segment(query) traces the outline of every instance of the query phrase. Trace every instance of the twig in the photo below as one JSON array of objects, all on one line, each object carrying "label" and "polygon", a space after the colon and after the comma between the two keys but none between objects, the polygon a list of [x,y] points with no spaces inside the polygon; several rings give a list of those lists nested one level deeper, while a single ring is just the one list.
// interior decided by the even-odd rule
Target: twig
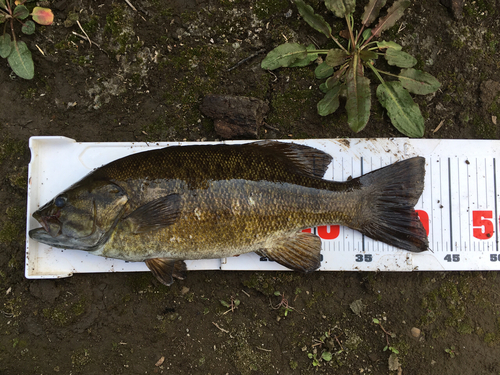
[{"label": "twig", "polygon": [[246,292],[247,291],[242,290],[243,293],[249,297],[251,296]]},{"label": "twig", "polygon": [[227,70],[228,72],[233,70],[244,63],[255,57],[264,52],[265,52],[265,49],[261,49],[253,54],[241,60]]},{"label": "twig", "polygon": [[214,322],[212,322],[219,330],[225,333],[229,333],[229,331],[222,328],[216,323]]},{"label": "twig", "polygon": [[129,0],[125,0],[126,3],[136,12],[137,12],[137,9],[133,6]]},{"label": "twig", "polygon": [[281,131],[279,129],[272,126],[264,122],[263,125],[265,127],[271,130],[279,132]]},{"label": "twig", "polygon": [[[72,34],[81,38],[81,39],[88,40],[89,40],[89,38],[85,36],[80,34],[73,31],[72,30]],[[91,42],[95,45],[105,54],[108,56],[107,52],[105,50],[100,47],[100,45],[95,42]]]},{"label": "twig", "polygon": [[335,339],[341,348],[343,350],[344,350],[343,347],[340,342],[338,338],[339,337],[335,335]]},{"label": "twig", "polygon": [[442,126],[445,120],[442,120],[439,124],[433,131],[433,133],[436,133]]},{"label": "twig", "polygon": [[90,45],[91,46],[92,46],[92,42],[87,34],[81,25],[78,19],[77,21],[76,21],[81,31],[83,32],[87,39]]},{"label": "twig", "polygon": [[35,45],[42,55],[45,56],[45,54],[41,48],[36,44]]},{"label": "twig", "polygon": [[273,350],[265,349],[266,348],[255,347],[259,350],[266,351],[266,352],[270,352]]}]

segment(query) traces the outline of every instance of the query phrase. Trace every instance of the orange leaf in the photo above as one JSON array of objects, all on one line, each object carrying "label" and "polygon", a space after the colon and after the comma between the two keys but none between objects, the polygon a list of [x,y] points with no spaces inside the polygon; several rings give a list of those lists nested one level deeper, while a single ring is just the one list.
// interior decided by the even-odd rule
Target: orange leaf
[{"label": "orange leaf", "polygon": [[51,25],[53,22],[54,16],[51,9],[39,7],[35,7],[32,13],[31,14],[33,18],[33,20],[39,24],[44,25]]}]

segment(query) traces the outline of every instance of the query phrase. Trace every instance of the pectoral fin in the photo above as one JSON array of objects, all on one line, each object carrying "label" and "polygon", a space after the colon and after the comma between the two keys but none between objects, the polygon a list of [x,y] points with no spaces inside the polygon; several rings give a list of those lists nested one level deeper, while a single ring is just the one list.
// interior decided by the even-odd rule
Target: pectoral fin
[{"label": "pectoral fin", "polygon": [[153,258],[145,261],[146,265],[157,279],[164,285],[169,286],[174,282],[173,278],[174,279],[184,280],[186,276],[186,263],[182,260],[176,260],[161,258]]},{"label": "pectoral fin", "polygon": [[159,229],[173,224],[177,219],[180,213],[181,205],[181,196],[178,194],[172,194],[167,196],[156,199],[138,208],[125,218],[124,221],[129,223],[132,233],[137,234]]},{"label": "pectoral fin", "polygon": [[275,261],[284,266],[291,269],[304,272],[311,272],[317,269],[320,265],[321,241],[319,237],[311,233],[301,232],[293,233],[284,237],[274,241],[270,244],[256,253],[262,256],[265,256],[271,260]]}]

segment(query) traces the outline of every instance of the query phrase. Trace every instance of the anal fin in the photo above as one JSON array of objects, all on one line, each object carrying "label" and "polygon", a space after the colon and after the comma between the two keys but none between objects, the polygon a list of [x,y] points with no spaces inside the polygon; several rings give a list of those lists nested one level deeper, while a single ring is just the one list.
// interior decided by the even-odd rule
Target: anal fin
[{"label": "anal fin", "polygon": [[320,238],[315,234],[304,232],[299,232],[287,235],[279,239],[274,241],[270,245],[256,252],[261,256],[264,256],[288,268],[299,271],[306,272],[311,272],[319,268],[320,264],[321,242]]},{"label": "anal fin", "polygon": [[182,260],[177,260],[162,258],[151,258],[153,259],[148,259],[144,262],[150,270],[157,279],[164,285],[169,286],[174,282],[174,279],[184,280],[186,276],[186,270],[187,270],[185,262]]}]

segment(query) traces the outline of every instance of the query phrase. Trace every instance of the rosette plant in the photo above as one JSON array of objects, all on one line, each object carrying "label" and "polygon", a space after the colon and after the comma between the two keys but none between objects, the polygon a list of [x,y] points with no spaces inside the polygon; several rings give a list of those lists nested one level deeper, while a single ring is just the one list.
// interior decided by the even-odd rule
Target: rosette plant
[{"label": "rosette plant", "polygon": [[[32,79],[34,76],[34,66],[32,56],[25,42],[17,40],[15,30],[15,23],[21,24],[21,32],[25,34],[30,35],[35,32],[35,22],[42,25],[51,25],[54,17],[51,9],[39,7],[34,7],[30,13],[29,9],[24,5],[27,1],[0,0],[0,24],[4,23],[3,32],[0,36],[0,57],[6,58],[10,66],[16,75],[25,79]],[[9,25],[11,34],[6,31]],[[32,19],[27,20],[30,15]]]},{"label": "rosette plant", "polygon": [[[315,13],[312,7],[299,0],[294,1],[303,19],[312,27],[334,41],[338,48],[318,49],[313,45],[306,46],[298,43],[285,43],[270,51],[261,63],[262,68],[272,70],[281,67],[304,67],[316,61],[320,62],[314,71],[317,79],[327,79],[319,87],[326,95],[317,104],[318,113],[324,117],[335,112],[339,106],[339,97],[345,96],[348,124],[355,133],[365,128],[369,120],[371,104],[370,79],[365,76],[365,71],[371,71],[380,82],[375,93],[381,105],[385,108],[392,123],[397,130],[410,137],[422,137],[424,133],[424,120],[419,108],[410,94],[426,95],[436,91],[440,86],[438,80],[430,74],[413,68],[418,60],[402,50],[402,46],[392,41],[376,41],[383,31],[392,27],[410,4],[410,0],[396,0],[374,27],[370,28],[385,5],[387,0],[370,0],[364,9],[361,19],[361,29],[355,32],[353,15],[355,8],[355,0],[324,0],[325,6],[338,17],[345,19],[348,28],[344,32],[347,43],[341,43],[332,33],[332,29],[322,16]],[[375,62],[382,57],[392,66],[403,68],[398,75],[375,67]],[[391,77],[386,81],[381,75]],[[321,55],[327,55],[323,58],[317,58]]]}]

